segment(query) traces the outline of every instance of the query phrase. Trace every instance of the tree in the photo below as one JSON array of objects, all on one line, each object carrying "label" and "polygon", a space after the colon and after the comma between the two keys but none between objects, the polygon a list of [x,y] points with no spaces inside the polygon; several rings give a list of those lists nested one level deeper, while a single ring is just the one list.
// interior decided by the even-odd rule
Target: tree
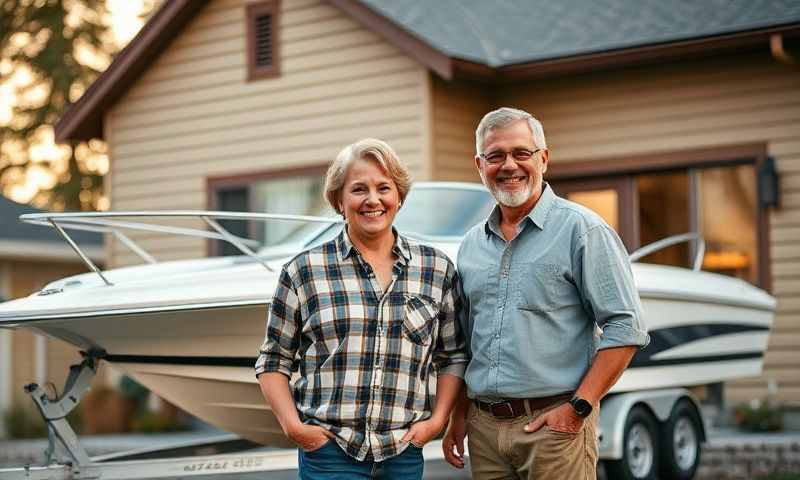
[{"label": "tree", "polygon": [[[105,0],[0,0],[0,84],[6,93],[0,92],[0,187],[5,195],[24,184],[42,187],[33,198],[34,202],[58,210],[86,210],[103,209],[105,200],[102,193],[102,175],[108,169],[104,143],[98,140],[87,142],[73,142],[68,145],[53,146],[53,126],[62,116],[70,103],[76,101],[89,85],[110,62],[111,56],[118,48],[110,31]],[[5,116],[2,110],[4,102],[6,107]]]}]

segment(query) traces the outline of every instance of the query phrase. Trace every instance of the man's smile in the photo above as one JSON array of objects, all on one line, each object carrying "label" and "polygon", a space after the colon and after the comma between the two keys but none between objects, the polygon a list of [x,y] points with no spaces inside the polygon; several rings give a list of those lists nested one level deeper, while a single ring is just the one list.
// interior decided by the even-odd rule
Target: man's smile
[{"label": "man's smile", "polygon": [[497,177],[496,182],[499,186],[514,187],[523,184],[529,177],[520,175],[521,176],[514,176],[501,178]]}]

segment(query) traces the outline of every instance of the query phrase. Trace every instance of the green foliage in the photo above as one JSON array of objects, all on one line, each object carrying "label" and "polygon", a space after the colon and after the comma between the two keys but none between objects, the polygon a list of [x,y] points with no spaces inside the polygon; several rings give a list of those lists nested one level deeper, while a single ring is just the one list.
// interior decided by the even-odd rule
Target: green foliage
[{"label": "green foliage", "polygon": [[[32,407],[27,408],[20,405],[15,405],[3,413],[3,417],[9,437],[12,439],[42,438],[47,436],[47,428],[45,423],[40,414]],[[80,409],[76,408],[67,416],[67,421],[76,433],[81,433],[82,419]]]},{"label": "green foliage", "polygon": [[739,405],[734,412],[736,422],[739,427],[747,431],[760,432],[780,431],[783,427],[783,423],[782,412],[779,405],[775,405],[768,400],[757,400],[746,404]]},{"label": "green foliage", "polygon": [[[0,123],[0,186],[5,189],[22,181],[29,172],[38,169],[57,173],[57,179],[51,190],[40,195],[38,203],[48,203],[52,208],[78,210],[95,209],[101,197],[102,172],[87,165],[86,158],[102,154],[105,147],[101,142],[72,143],[60,153],[56,152],[32,159],[31,147],[49,141],[52,126],[62,117],[70,103],[75,101],[98,75],[117,48],[106,23],[107,13],[104,0],[2,0],[0,9],[0,78],[10,79],[20,72],[32,80],[15,86],[15,99],[11,121],[4,125]],[[86,58],[102,59],[100,62],[87,62]]]},{"label": "green foliage", "polygon": [[45,437],[47,433],[44,421],[41,417],[29,408],[25,408],[16,404],[4,413],[4,419],[9,437],[13,439],[36,438]]}]

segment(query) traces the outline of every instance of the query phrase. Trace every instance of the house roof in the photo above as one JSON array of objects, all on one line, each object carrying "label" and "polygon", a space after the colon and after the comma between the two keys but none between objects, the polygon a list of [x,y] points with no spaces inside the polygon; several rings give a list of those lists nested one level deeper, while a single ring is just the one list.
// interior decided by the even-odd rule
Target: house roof
[{"label": "house roof", "polygon": [[800,23],[800,2],[796,0],[705,0],[701,1],[679,0],[570,0],[548,1],[513,0],[492,1],[478,0],[438,0],[434,2],[415,0],[359,0],[362,4],[394,22],[448,56],[495,67],[611,51],[621,49],[696,39]]},{"label": "house roof", "polygon": [[[766,48],[772,35],[800,35],[800,2],[796,0],[627,0],[562,0],[558,2],[539,0],[436,0],[325,0],[389,41],[446,80],[459,77],[499,80],[572,73],[598,68],[608,68],[677,57],[758,46]],[[103,137],[102,114],[115,103],[209,0],[172,0],[166,2],[56,125],[56,140],[60,142]]]},{"label": "house roof", "polygon": [[[63,238],[52,228],[20,222],[18,217],[23,214],[42,213],[46,211],[15,202],[0,195],[0,257],[35,257],[43,259],[68,259],[77,262],[81,259],[73,252]],[[94,259],[102,258],[103,235],[99,233],[73,230],[68,233],[73,240]]]}]

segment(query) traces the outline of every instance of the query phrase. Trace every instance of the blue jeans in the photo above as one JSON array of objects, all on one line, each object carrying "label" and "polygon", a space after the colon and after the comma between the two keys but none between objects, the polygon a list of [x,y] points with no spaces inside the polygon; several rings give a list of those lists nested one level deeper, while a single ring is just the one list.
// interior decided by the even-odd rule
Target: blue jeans
[{"label": "blue jeans", "polygon": [[321,447],[311,452],[306,452],[299,448],[298,455],[300,480],[335,480],[368,479],[419,480],[423,479],[424,462],[421,448],[410,445],[400,454],[381,462],[367,461],[359,461],[346,454],[338,445],[335,440],[330,440]]}]

